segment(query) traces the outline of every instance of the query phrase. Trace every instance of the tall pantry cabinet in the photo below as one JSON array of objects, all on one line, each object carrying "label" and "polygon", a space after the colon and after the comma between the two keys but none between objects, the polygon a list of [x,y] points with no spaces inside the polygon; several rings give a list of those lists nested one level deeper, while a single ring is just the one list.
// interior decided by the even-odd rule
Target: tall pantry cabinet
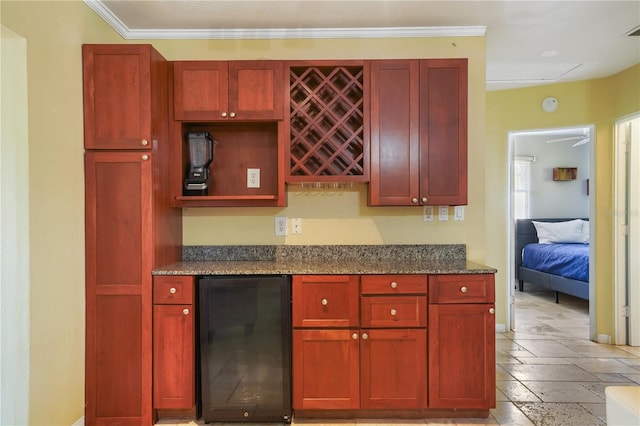
[{"label": "tall pantry cabinet", "polygon": [[149,45],[83,45],[83,67],[85,154],[86,320],[85,420],[86,425],[148,425],[153,423],[152,397],[152,268],[179,260],[182,236],[181,210],[170,207],[168,174],[167,61]]}]

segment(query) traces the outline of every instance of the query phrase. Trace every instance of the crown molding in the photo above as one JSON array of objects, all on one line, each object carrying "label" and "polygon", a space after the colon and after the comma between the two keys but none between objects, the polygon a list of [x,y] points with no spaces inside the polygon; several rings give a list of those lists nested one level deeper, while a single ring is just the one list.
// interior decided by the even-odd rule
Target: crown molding
[{"label": "crown molding", "polygon": [[125,39],[230,39],[234,40],[243,39],[329,39],[346,38],[350,39],[359,38],[399,38],[422,37],[454,37],[483,36],[485,32],[485,27],[389,27],[383,28],[370,27],[366,28],[290,28],[268,29],[200,29],[188,30],[184,29],[168,30],[128,30]]},{"label": "crown molding", "polygon": [[127,36],[130,30],[116,15],[99,0],[83,0],[85,4],[95,12],[105,21],[117,32],[124,38],[127,39]]},{"label": "crown molding", "polygon": [[112,27],[125,39],[132,40],[145,39],[300,39],[363,38],[386,38],[465,37],[484,36],[486,32],[486,26],[458,26],[436,27],[377,27],[355,28],[307,28],[251,29],[147,29],[141,30],[128,28],[116,15],[99,0],[84,0],[84,2]]}]

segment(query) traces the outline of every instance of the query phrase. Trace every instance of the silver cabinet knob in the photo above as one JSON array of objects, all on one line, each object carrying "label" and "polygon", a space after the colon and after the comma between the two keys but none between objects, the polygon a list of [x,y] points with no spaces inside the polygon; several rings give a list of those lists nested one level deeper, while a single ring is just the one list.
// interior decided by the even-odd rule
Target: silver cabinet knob
[{"label": "silver cabinet knob", "polygon": [[468,290],[469,289],[465,286],[464,286],[460,288],[460,290],[462,293],[466,293]]},{"label": "silver cabinet knob", "polygon": [[412,198],[412,203],[416,204],[418,203],[418,199],[416,198]]},{"label": "silver cabinet knob", "polygon": [[141,157],[143,161],[145,161],[149,159],[149,156],[147,154],[143,154],[145,155],[141,155],[143,156]]},{"label": "silver cabinet knob", "polygon": [[397,310],[395,309],[391,309],[390,313],[392,316],[396,316],[397,314]]},{"label": "silver cabinet knob", "polygon": [[171,287],[173,288],[169,288],[171,289],[169,290],[171,294],[175,294],[177,290],[175,289],[177,288]]},{"label": "silver cabinet knob", "polygon": [[142,138],[141,143],[143,146],[147,146],[148,144],[148,140],[144,139],[143,140]]},{"label": "silver cabinet knob", "polygon": [[353,333],[352,335],[352,339],[355,340],[359,339],[358,338],[358,334],[357,333]]},{"label": "silver cabinet knob", "polygon": [[496,313],[495,312],[495,310],[493,307],[489,309],[489,313],[492,314]]},{"label": "silver cabinet knob", "polygon": [[369,339],[368,338],[368,334],[367,333],[363,333],[362,335],[362,339],[365,340]]},{"label": "silver cabinet knob", "polygon": [[427,201],[427,197],[422,197],[422,203],[426,203]]},{"label": "silver cabinet knob", "polygon": [[188,315],[189,313],[189,309],[185,308],[184,310],[183,308],[183,313],[184,315]]},{"label": "silver cabinet knob", "polygon": [[322,299],[321,302],[322,305],[325,306],[328,304],[328,300],[326,299]]},{"label": "silver cabinet knob", "polygon": [[236,113],[234,112],[232,112],[229,114],[230,118],[234,118],[236,117]]},{"label": "silver cabinet knob", "polygon": [[397,282],[393,281],[395,282],[391,282],[390,286],[392,287],[390,288],[396,289],[398,285]]},{"label": "silver cabinet knob", "polygon": [[227,117],[227,112],[222,112],[221,115],[224,119],[225,118]]}]

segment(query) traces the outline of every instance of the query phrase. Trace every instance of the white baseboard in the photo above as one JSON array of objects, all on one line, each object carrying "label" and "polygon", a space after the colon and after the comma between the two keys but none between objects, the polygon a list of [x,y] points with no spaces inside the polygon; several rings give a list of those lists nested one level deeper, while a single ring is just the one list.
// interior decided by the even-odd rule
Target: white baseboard
[{"label": "white baseboard", "polygon": [[496,324],[495,326],[497,334],[498,333],[502,333],[506,332],[506,325],[504,324]]},{"label": "white baseboard", "polygon": [[597,342],[601,344],[605,344],[610,345],[611,343],[611,336],[609,335],[603,334],[599,334],[597,337]]},{"label": "white baseboard", "polygon": [[71,425],[74,426],[84,426],[85,424],[84,420],[84,416],[82,416]]}]

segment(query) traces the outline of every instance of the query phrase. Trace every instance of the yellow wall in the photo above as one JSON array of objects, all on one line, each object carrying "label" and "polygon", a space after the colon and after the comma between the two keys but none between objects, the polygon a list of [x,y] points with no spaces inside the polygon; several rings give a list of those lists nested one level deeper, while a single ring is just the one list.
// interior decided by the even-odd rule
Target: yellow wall
[{"label": "yellow wall", "polygon": [[[595,335],[604,334],[614,337],[613,298],[613,218],[611,214],[613,203],[613,160],[614,156],[613,131],[616,119],[640,110],[640,63],[611,77],[584,81],[491,92],[487,92],[487,158],[486,169],[487,201],[486,234],[494,237],[487,240],[487,262],[501,271],[506,271],[508,259],[507,247],[508,171],[508,131],[589,125],[596,125],[595,152],[595,170],[591,172],[596,177],[593,195],[595,200],[596,245],[595,249],[596,297],[597,303],[595,307],[596,323]],[[501,274],[497,288],[497,305],[505,307],[507,300],[507,278]],[[559,102],[557,112],[547,113],[541,109],[541,101],[548,96],[555,96]]]},{"label": "yellow wall", "polygon": [[81,1],[54,2],[4,1],[0,3],[2,24],[26,39],[27,52],[28,128],[29,141],[28,154],[29,171],[28,178],[29,191],[30,315],[30,376],[20,379],[29,381],[29,425],[71,425],[84,414],[84,293],[84,198],[81,43],[86,42],[120,42],[121,38]]}]

